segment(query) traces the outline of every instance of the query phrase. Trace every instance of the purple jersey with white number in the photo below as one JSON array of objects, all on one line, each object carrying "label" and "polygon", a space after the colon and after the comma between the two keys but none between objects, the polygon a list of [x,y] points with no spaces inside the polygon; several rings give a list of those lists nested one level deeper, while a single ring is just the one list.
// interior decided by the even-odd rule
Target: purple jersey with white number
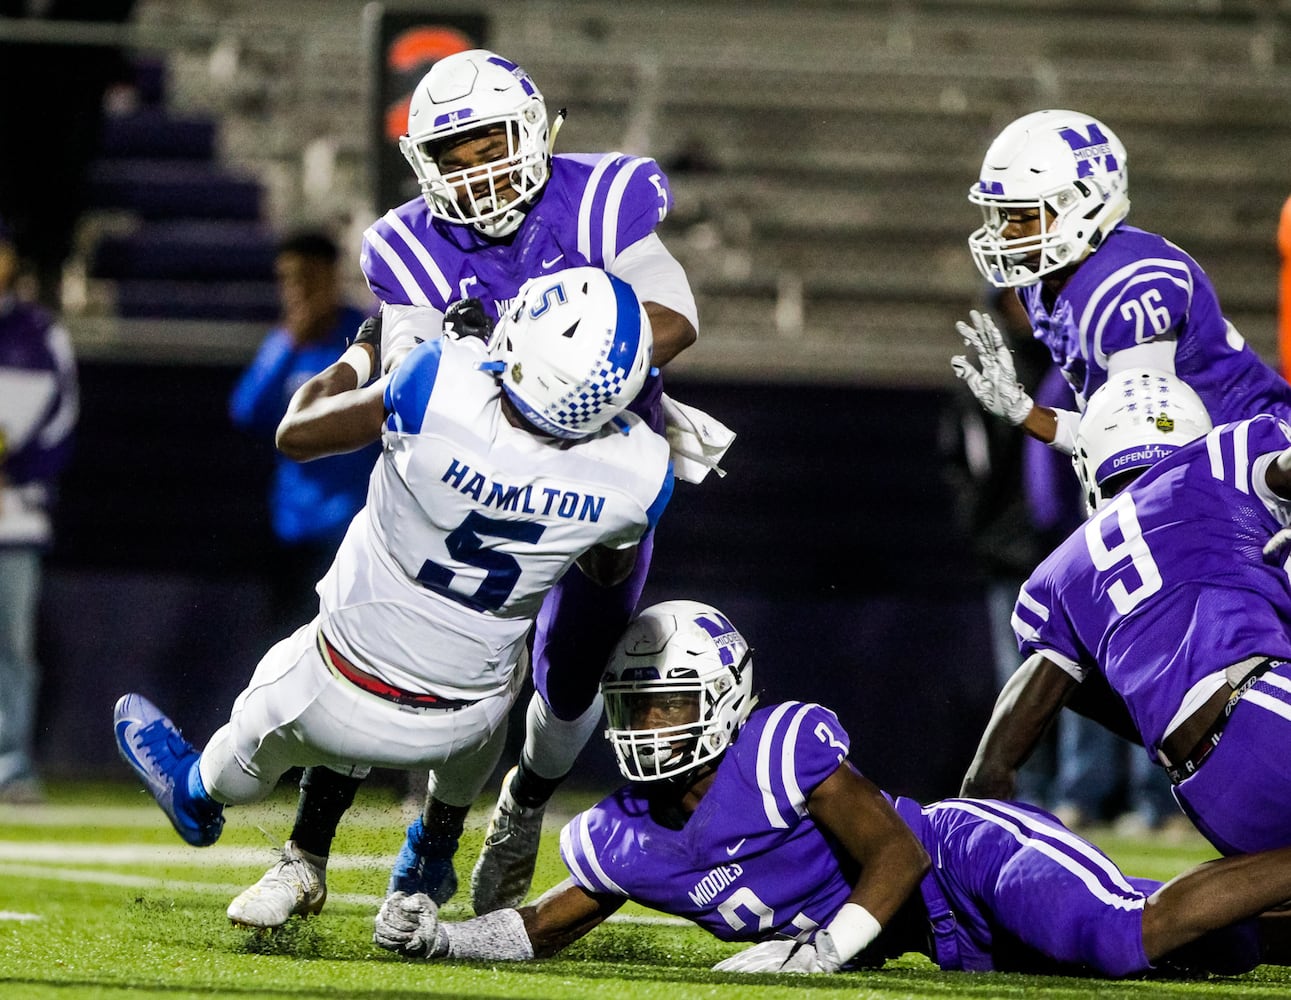
[{"label": "purple jersey with white number", "polygon": [[1286,568],[1264,562],[1262,548],[1291,518],[1287,505],[1272,495],[1263,481],[1267,465],[1291,443],[1291,427],[1266,415],[1218,427],[1158,463],[1074,532],[1037,568],[1020,593],[1013,622],[1022,654],[1040,653],[1079,678],[1100,664],[1113,688],[1123,697],[1147,748],[1159,745],[1195,685],[1252,656],[1291,658],[1291,586]]},{"label": "purple jersey with white number", "polygon": [[625,787],[570,821],[561,834],[561,856],[578,884],[589,892],[626,897],[660,911],[690,919],[723,940],[754,941],[778,935],[791,937],[829,921],[852,891],[839,866],[845,852],[809,817],[805,800],[848,756],[848,737],[834,713],[816,704],[788,702],[754,711],[723,758],[710,788],[680,831],[662,825],[651,816],[648,802],[636,786]]},{"label": "purple jersey with white number", "polygon": [[[614,260],[625,249],[653,232],[673,205],[667,178],[655,160],[618,153],[557,155],[552,158],[550,180],[516,233],[505,241],[487,239],[470,226],[446,223],[432,217],[420,196],[386,213],[365,231],[360,263],[371,290],[384,302],[399,305],[430,305],[442,311],[453,301],[476,297],[494,322],[504,313],[526,279],[575,266],[594,266],[615,274]],[[658,430],[661,386],[658,376],[651,376],[631,408]]]},{"label": "purple jersey with white number", "polygon": [[[834,713],[818,705],[789,702],[753,711],[728,750],[698,807],[680,830],[658,823],[637,787],[625,787],[574,818],[561,833],[561,854],[576,883],[590,893],[618,896],[694,922],[726,941],[757,941],[778,937],[809,937],[832,918],[850,895],[857,866],[835,839],[817,825],[805,806],[812,792],[847,756],[851,740]],[[922,951],[947,970],[1011,969],[1050,972],[1092,968],[1108,975],[1123,975],[1147,969],[1140,928],[1144,901],[1161,883],[1124,876],[1105,855],[1047,813],[1026,804],[948,799],[924,807],[912,799],[887,797],[934,862],[906,910],[913,923],[896,917],[859,960],[866,964],[909,951]],[[1241,925],[1225,938],[1225,951],[1240,970],[1258,962],[1258,945],[1251,926]]]},{"label": "purple jersey with white number", "polygon": [[1269,412],[1291,421],[1291,386],[1268,366],[1223,317],[1213,284],[1191,256],[1162,237],[1124,224],[1113,229],[1101,247],[1078,266],[1050,309],[1046,307],[1042,281],[1018,290],[1038,339],[1045,344],[1080,398],[1087,401],[1106,380],[1109,355],[1166,336],[1176,338],[1175,373],[1199,394],[1215,425]]}]

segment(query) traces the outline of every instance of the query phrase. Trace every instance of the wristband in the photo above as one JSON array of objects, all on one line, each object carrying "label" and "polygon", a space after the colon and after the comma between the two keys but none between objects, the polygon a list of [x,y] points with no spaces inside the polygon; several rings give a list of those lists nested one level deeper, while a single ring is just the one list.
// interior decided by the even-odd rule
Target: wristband
[{"label": "wristband", "polygon": [[1076,411],[1054,408],[1053,412],[1055,416],[1057,426],[1054,440],[1048,446],[1067,455],[1071,455],[1075,452],[1076,435],[1082,415]]},{"label": "wristband", "polygon": [[435,953],[455,959],[494,961],[521,961],[535,958],[534,951],[521,914],[516,909],[501,909],[458,923],[442,923],[438,926],[443,937],[436,943],[445,945],[446,951]]},{"label": "wristband", "polygon": [[355,343],[350,345],[337,361],[347,364],[355,371],[357,378],[357,387],[363,387],[370,381],[372,373],[371,354],[362,344]]},{"label": "wristband", "polygon": [[856,903],[844,903],[835,916],[825,928],[837,952],[840,963],[845,963],[873,942],[878,936],[882,929],[880,924],[866,908]]}]

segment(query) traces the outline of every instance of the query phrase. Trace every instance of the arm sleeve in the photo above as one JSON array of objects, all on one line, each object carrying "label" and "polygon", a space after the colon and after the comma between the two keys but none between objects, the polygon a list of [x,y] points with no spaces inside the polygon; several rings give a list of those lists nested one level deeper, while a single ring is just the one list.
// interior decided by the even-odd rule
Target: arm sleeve
[{"label": "arm sleeve", "polygon": [[48,367],[42,378],[47,380],[38,413],[33,412],[28,432],[20,432],[6,443],[13,451],[6,451],[2,446],[4,475],[12,486],[36,482],[50,483],[64,469],[71,455],[73,434],[79,415],[79,389],[75,361],[69,335],[59,323],[52,323],[45,332],[44,345]]},{"label": "arm sleeve", "polygon": [[607,849],[612,828],[600,811],[599,806],[574,817],[563,829],[560,836],[560,851],[562,860],[578,885],[590,893],[611,895],[626,899],[629,894],[613,877],[608,865],[601,862],[601,853],[610,858],[613,852]]},{"label": "arm sleeve", "polygon": [[1012,621],[1021,655],[1025,658],[1038,652],[1079,681],[1083,681],[1087,672],[1080,655],[1080,646],[1072,629],[1070,621],[1050,595],[1047,576],[1034,575],[1020,590]]},{"label": "arm sleeve", "polygon": [[387,425],[390,430],[400,433],[417,433],[421,431],[426,412],[437,377],[442,351],[442,339],[420,344],[389,377],[384,394],[385,408],[389,415]]},{"label": "arm sleeve", "polygon": [[652,302],[670,309],[685,317],[697,332],[699,328],[698,313],[693,292],[683,268],[667,249],[657,234],[653,232],[623,250],[608,270],[631,284],[643,302]]},{"label": "arm sleeve", "polygon": [[773,827],[788,828],[800,817],[806,815],[806,803],[812,792],[837,769],[850,752],[850,737],[834,713],[820,705],[798,702],[784,702],[772,710],[760,734],[757,756],[757,783],[761,793],[763,811]]},{"label": "arm sleeve", "polygon": [[381,350],[383,359],[393,359],[422,342],[435,340],[442,336],[445,313],[434,306],[422,306],[400,305],[387,303],[382,308],[382,339]]},{"label": "arm sleeve", "polygon": [[1223,426],[1208,433],[1206,441],[1211,472],[1214,477],[1226,481],[1239,492],[1256,496],[1282,528],[1291,527],[1291,501],[1278,496],[1267,485],[1266,472],[1269,464],[1291,445],[1291,426],[1274,416],[1265,414],[1251,419]]},{"label": "arm sleeve", "polygon": [[370,289],[382,302],[396,305],[431,306],[443,309],[453,296],[453,287],[425,243],[430,237],[428,232],[415,232],[411,225],[394,210],[375,222],[365,231],[360,252],[360,267]]}]

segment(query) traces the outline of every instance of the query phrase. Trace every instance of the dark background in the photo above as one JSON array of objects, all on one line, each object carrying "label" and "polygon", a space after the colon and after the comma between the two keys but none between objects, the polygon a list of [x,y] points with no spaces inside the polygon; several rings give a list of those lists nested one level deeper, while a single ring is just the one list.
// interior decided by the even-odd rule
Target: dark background
[{"label": "dark background", "polygon": [[[660,527],[646,602],[681,597],[707,601],[728,613],[755,648],[756,680],[766,702],[791,698],[823,702],[836,710],[851,733],[856,763],[889,789],[930,798],[954,793],[994,698],[984,607],[939,474],[935,427],[945,399],[935,391],[729,384],[674,378],[669,392],[714,414],[740,434],[724,462],[729,476],[696,485],[680,483]],[[110,724],[112,704],[126,690],[140,690],[158,702],[199,746],[222,722],[260,656],[277,638],[267,620],[262,559],[269,537],[265,497],[271,458],[268,446],[231,430],[224,412],[237,367],[134,365],[90,361],[81,363],[83,406],[76,456],[63,482],[55,549],[48,563],[41,635],[45,683],[37,751],[47,774],[129,777],[115,755]],[[609,786],[617,776],[608,750],[595,739],[582,758],[576,783]],[[513,752],[523,726],[512,725]]]}]

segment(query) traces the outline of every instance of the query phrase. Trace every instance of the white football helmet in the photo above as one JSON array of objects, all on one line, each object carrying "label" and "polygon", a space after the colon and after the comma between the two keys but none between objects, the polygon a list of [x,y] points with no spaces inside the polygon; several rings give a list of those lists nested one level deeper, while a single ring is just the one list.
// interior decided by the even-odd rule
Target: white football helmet
[{"label": "white football helmet", "polygon": [[1121,477],[1127,473],[1142,472],[1186,444],[1206,434],[1213,426],[1205,406],[1192,388],[1172,374],[1149,368],[1132,368],[1111,377],[1092,396],[1082,416],[1076,435],[1073,461],[1082,486],[1087,508],[1091,513],[1112,498],[1125,481]]},{"label": "white football helmet", "polygon": [[[1086,114],[1064,110],[1043,110],[1026,115],[1007,126],[990,146],[984,158],[979,181],[969,190],[968,201],[983,208],[984,224],[970,235],[968,242],[975,263],[982,275],[996,287],[1023,287],[1056,270],[1079,262],[1096,248],[1129,211],[1127,155],[1124,145],[1108,127]],[[1008,211],[1022,212],[1037,211],[1041,228],[1036,236],[1010,239],[1004,237]]]},{"label": "white football helmet", "polygon": [[[478,49],[454,54],[437,61],[418,84],[410,101],[407,134],[400,138],[400,148],[420,182],[421,191],[432,215],[449,223],[468,224],[490,238],[511,235],[523,221],[527,205],[536,199],[551,172],[548,118],[543,97],[527,73],[516,64],[492,52]],[[436,156],[450,146],[496,126],[504,127],[509,147],[506,156],[477,166],[442,173]]]},{"label": "white football helmet", "polygon": [[[629,780],[647,782],[669,778],[689,772],[722,755],[753,708],[751,651],[746,641],[723,614],[711,606],[685,599],[655,604],[639,614],[628,627],[611,656],[601,684],[608,721],[607,736],[615,751],[620,772]],[[648,722],[681,717],[686,721],[646,729]]]},{"label": "white football helmet", "polygon": [[521,288],[510,309],[499,320],[488,343],[491,354],[500,359],[501,386],[524,418],[544,433],[569,440],[590,435],[618,416],[640,391],[650,371],[653,342],[649,316],[629,284],[597,267],[576,267],[528,280]]}]

